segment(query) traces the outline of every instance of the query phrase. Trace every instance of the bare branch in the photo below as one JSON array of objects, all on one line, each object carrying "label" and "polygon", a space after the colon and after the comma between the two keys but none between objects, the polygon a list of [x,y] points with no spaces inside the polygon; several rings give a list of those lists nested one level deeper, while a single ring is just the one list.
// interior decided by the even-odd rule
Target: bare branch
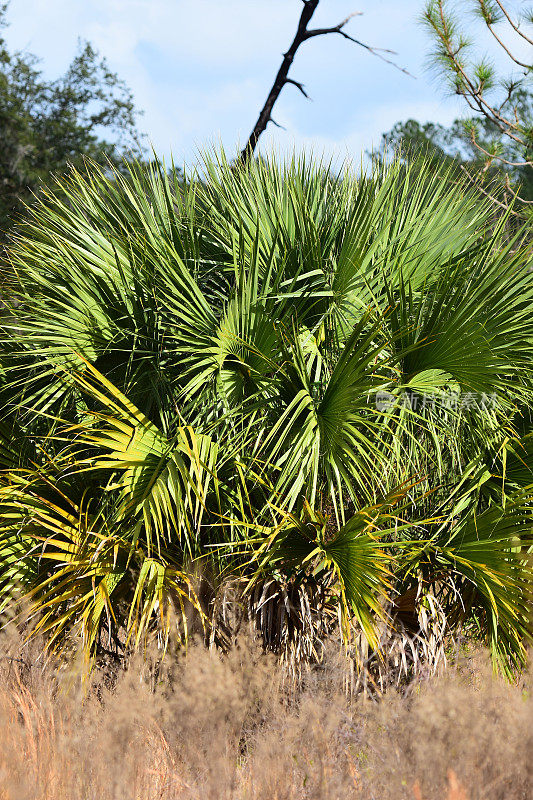
[{"label": "bare branch", "polygon": [[364,12],[354,12],[347,17],[337,25],[329,28],[315,29],[306,31],[305,37],[306,39],[311,38],[315,36],[327,34],[332,33],[340,33],[347,24],[351,19],[357,16],[361,16]]},{"label": "bare branch", "polygon": [[508,205],[498,200],[491,194],[485,190],[478,179],[469,172],[463,164],[459,164],[460,168],[468,178],[469,180],[476,188],[479,191],[496,205],[502,208],[510,214],[517,217],[521,217],[520,214],[510,209]]},{"label": "bare branch", "polygon": [[372,54],[410,76],[408,71],[382,55],[381,53],[394,54],[394,51],[372,47],[356,39],[345,32],[344,28],[352,18],[359,16],[363,12],[354,12],[337,25],[331,28],[313,29],[309,30],[308,26],[321,0],[303,0],[303,6],[295,36],[287,52],[283,54],[283,59],[273,84],[246,145],[240,155],[240,160],[243,164],[253,155],[259,139],[271,120],[271,112],[285,85],[292,84],[308,99],[308,95],[302,83],[289,77],[289,72],[297,52],[302,43],[317,36],[331,34],[331,33],[340,35],[365,49]]},{"label": "bare branch", "polygon": [[510,161],[496,154],[489,152],[478,143],[476,138],[474,129],[472,128],[470,132],[470,136],[472,143],[477,149],[488,157],[491,161],[496,160],[508,166],[517,167],[532,166],[533,162],[528,160],[517,162]]},{"label": "bare branch", "polygon": [[490,22],[486,22],[486,25],[492,35],[499,44],[504,50],[514,63],[528,70],[532,67],[531,66],[517,59],[497,34],[494,29]]},{"label": "bare branch", "polygon": [[405,74],[414,77],[409,71],[395,63],[395,62],[381,55],[381,53],[385,53],[397,55],[395,51],[389,49],[373,47],[353,37],[344,31],[344,28],[351,19],[356,16],[361,15],[362,12],[355,12],[347,17],[337,25],[327,28],[316,29],[308,30],[305,35],[306,40],[312,38],[319,36],[331,34],[339,34],[344,38],[362,47],[372,54],[394,67]]},{"label": "bare branch", "polygon": [[[502,113],[503,108],[507,105],[507,103],[511,101],[514,90],[517,88],[517,84],[511,81],[508,86],[506,95],[498,107],[498,113]],[[516,108],[514,110],[516,120],[518,125],[518,118]]]},{"label": "bare branch", "polygon": [[474,111],[482,114],[494,124],[500,132],[504,134],[519,144],[525,146],[525,140],[516,134],[518,127],[518,123],[513,123],[490,106],[481,95],[474,97],[475,102],[472,101],[473,94],[465,92],[457,92],[463,97],[470,108]]},{"label": "bare branch", "polygon": [[533,39],[531,39],[520,30],[519,25],[514,23],[508,12],[503,4],[500,0],[495,0],[500,9],[507,19],[509,23],[514,30],[519,35],[529,43],[533,45]]},{"label": "bare branch", "polygon": [[361,41],[356,39],[345,32],[341,30],[337,32],[348,40],[362,47],[381,60],[397,69],[410,77],[415,78],[406,68],[402,67],[395,62],[380,54],[384,52],[395,54],[395,51],[379,48],[372,47]]},{"label": "bare branch", "polygon": [[310,99],[309,95],[308,94],[305,90],[304,85],[300,82],[288,77],[284,80],[286,84],[291,84],[297,87],[304,96],[306,99]]},{"label": "bare branch", "polygon": [[506,189],[510,192],[514,200],[518,200],[520,203],[528,205],[533,205],[533,200],[527,200],[523,198],[519,195],[518,190],[515,191],[511,186],[510,181],[509,175],[505,175],[505,181]]}]

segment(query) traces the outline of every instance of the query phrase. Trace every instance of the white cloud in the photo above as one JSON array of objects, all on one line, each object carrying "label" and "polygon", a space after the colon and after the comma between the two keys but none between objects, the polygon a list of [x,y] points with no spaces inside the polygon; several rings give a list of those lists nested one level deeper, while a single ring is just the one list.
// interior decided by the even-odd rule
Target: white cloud
[{"label": "white cloud", "polygon": [[279,48],[284,29],[289,29],[294,20],[296,8],[284,0],[244,0],[194,0],[177,0],[93,0],[93,21],[87,25],[87,34],[103,48],[112,48],[119,58],[131,57],[137,44],[142,41],[153,43],[165,54],[205,66],[247,64],[250,60],[269,56]]},{"label": "white cloud", "polygon": [[269,130],[261,145],[266,151],[270,146],[290,150],[306,149],[329,158],[354,160],[356,163],[365,152],[379,147],[382,134],[391,129],[396,122],[412,118],[422,122],[437,121],[447,125],[456,118],[460,109],[456,106],[447,107],[437,100],[434,101],[403,103],[390,103],[377,106],[362,113],[347,134],[342,136],[309,136],[299,130],[296,124],[287,117],[280,120],[287,129],[285,136],[281,133]]}]

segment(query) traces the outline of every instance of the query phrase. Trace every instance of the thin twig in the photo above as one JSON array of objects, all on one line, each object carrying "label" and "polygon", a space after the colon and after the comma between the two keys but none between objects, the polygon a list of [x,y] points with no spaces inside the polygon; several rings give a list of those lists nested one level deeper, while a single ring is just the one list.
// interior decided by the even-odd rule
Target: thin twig
[{"label": "thin twig", "polygon": [[344,28],[353,17],[361,15],[363,12],[354,12],[344,19],[338,25],[327,28],[316,29],[308,30],[305,35],[306,39],[329,34],[338,34],[350,41],[367,50],[377,57],[409,76],[414,77],[408,70],[400,66],[393,61],[381,55],[381,53],[388,53],[393,55],[397,55],[396,51],[384,48],[373,47],[353,37],[345,32]]},{"label": "thin twig", "polygon": [[286,82],[287,84],[291,84],[297,87],[304,96],[307,99],[311,99],[310,98],[304,87],[302,83],[291,78],[287,77]]},{"label": "thin twig", "polygon": [[495,204],[502,208],[510,214],[517,217],[522,217],[519,213],[515,212],[509,208],[509,206],[504,203],[498,200],[481,186],[478,180],[473,176],[470,173],[462,164],[459,164],[460,169],[464,172],[472,184],[485,196],[489,199]]},{"label": "thin twig", "polygon": [[514,23],[512,19],[503,4],[500,0],[496,0],[497,5],[499,6],[502,12],[505,16],[511,26],[515,31],[517,33],[529,43],[533,45],[533,39],[531,39],[521,31],[518,25]]},{"label": "thin twig", "polygon": [[505,175],[505,182],[506,188],[512,196],[513,200],[517,200],[519,202],[523,204],[529,205],[533,205],[533,200],[527,200],[523,198],[518,194],[518,190],[514,191],[510,183],[509,175]]},{"label": "thin twig", "polygon": [[491,23],[486,22],[487,27],[495,39],[500,45],[511,59],[514,62],[518,65],[528,70],[531,68],[531,65],[526,64],[517,59],[497,34],[493,28]]},{"label": "thin twig", "polygon": [[533,162],[527,160],[518,162],[513,162],[508,160],[503,157],[493,153],[491,153],[484,148],[477,142],[474,129],[472,128],[470,132],[470,136],[471,140],[474,145],[478,150],[486,155],[489,159],[493,160],[497,160],[502,163],[508,166],[515,167],[533,166]]}]

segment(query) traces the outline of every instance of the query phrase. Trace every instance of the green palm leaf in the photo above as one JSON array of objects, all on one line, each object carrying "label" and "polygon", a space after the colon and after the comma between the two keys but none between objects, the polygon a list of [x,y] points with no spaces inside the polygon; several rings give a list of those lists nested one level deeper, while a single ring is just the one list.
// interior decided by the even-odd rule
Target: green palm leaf
[{"label": "green palm leaf", "polygon": [[113,474],[106,486],[107,491],[118,492],[117,520],[128,520],[135,530],[137,540],[139,527],[143,525],[149,554],[153,546],[153,533],[159,550],[162,539],[168,542],[176,538],[191,555],[194,551],[210,482],[213,478],[217,455],[217,446],[208,436],[198,434],[189,426],[179,426],[170,440],[136,408],[127,397],[87,362],[85,375],[75,374],[75,380],[85,394],[98,401],[108,413],[95,412],[88,417],[93,423],[88,422],[67,431],[75,435],[76,445],[96,448],[96,452],[87,458],[76,457],[76,469],[86,472],[105,471]]}]

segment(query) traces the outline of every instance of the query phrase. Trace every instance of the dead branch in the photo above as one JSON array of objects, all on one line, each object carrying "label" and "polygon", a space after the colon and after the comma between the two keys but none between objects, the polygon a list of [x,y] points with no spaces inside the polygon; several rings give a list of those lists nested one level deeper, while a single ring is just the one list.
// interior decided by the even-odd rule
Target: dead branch
[{"label": "dead branch", "polygon": [[348,22],[363,12],[354,12],[335,26],[324,28],[309,29],[309,24],[321,0],[303,0],[303,7],[295,36],[288,50],[284,53],[282,62],[266,100],[248,140],[240,155],[240,160],[243,164],[253,155],[260,137],[270,123],[282,127],[272,119],[272,111],[285,85],[290,84],[294,86],[309,100],[309,96],[301,82],[289,77],[289,72],[299,47],[307,40],[320,36],[332,34],[337,34],[361,47],[382,60],[409,75],[408,71],[383,55],[383,53],[394,54],[394,51],[373,47],[349,35],[344,29]]}]

